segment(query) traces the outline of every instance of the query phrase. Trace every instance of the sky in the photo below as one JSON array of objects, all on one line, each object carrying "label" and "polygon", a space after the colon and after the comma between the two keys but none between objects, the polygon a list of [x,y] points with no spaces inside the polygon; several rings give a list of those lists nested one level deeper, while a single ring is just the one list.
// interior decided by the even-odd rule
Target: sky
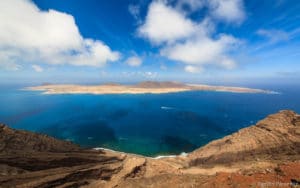
[{"label": "sky", "polygon": [[252,83],[298,83],[300,76],[300,1],[293,0],[162,0],[31,0],[0,0],[0,83],[40,83],[44,82],[59,83],[88,83],[119,82],[128,83],[146,80],[154,80],[159,81],[168,80],[186,82],[222,84],[227,83],[241,84]]}]

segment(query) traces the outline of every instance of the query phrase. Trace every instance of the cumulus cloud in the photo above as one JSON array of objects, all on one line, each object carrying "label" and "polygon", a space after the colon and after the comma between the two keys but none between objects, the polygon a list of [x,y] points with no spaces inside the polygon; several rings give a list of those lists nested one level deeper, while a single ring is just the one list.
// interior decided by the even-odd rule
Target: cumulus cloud
[{"label": "cumulus cloud", "polygon": [[243,0],[177,0],[177,4],[176,5],[177,9],[178,9],[187,13],[196,11],[202,8],[206,8],[210,11],[208,11],[209,16],[210,16],[216,19],[224,22],[235,23],[240,24],[246,17]]},{"label": "cumulus cloud", "polygon": [[133,57],[129,57],[126,61],[126,65],[127,64],[130,66],[137,67],[141,65],[142,63],[142,59],[140,57],[136,56],[131,56]]},{"label": "cumulus cloud", "polygon": [[200,67],[190,65],[186,65],[188,66],[185,66],[184,70],[187,72],[192,73],[198,73],[203,71],[204,70]]},{"label": "cumulus cloud", "polygon": [[167,46],[161,50],[161,54],[173,60],[177,60],[187,64],[201,65],[206,64],[221,63],[226,55],[227,50],[236,43],[238,43],[236,39],[230,36],[226,35],[222,35],[219,39],[212,39],[208,37],[204,37],[194,38],[188,40],[182,43],[178,43],[174,45]]},{"label": "cumulus cloud", "polygon": [[205,1],[203,0],[179,0],[176,5],[177,8],[183,11],[189,11],[193,12],[205,6]]},{"label": "cumulus cloud", "polygon": [[32,68],[37,72],[43,72],[44,70],[41,66],[37,65],[32,65]]},{"label": "cumulus cloud", "polygon": [[93,66],[101,66],[110,61],[115,61],[119,59],[120,54],[116,51],[112,51],[109,46],[98,40],[86,39],[82,37],[75,22],[74,17],[68,14],[53,10],[45,11],[40,10],[31,0],[10,0],[8,1],[0,1],[0,59],[1,63],[6,62],[14,63],[21,62],[43,62],[51,64],[67,64]]},{"label": "cumulus cloud", "polygon": [[195,32],[196,28],[192,21],[184,17],[180,12],[173,8],[167,5],[161,1],[155,1],[150,4],[146,18],[145,23],[138,28],[139,35],[148,39],[152,42],[158,44],[164,42],[169,42],[186,37],[190,35]]},{"label": "cumulus cloud", "polygon": [[223,21],[229,22],[240,23],[245,19],[245,13],[244,9],[243,0],[209,0],[208,3],[209,7],[211,10],[211,15],[214,17]]},{"label": "cumulus cloud", "polygon": [[[179,0],[178,3],[193,5],[195,3],[199,3],[196,7],[201,8],[206,5],[210,8],[210,13],[202,20],[197,22],[187,17],[187,15],[177,7],[173,7],[167,4],[166,1],[153,1],[150,5],[144,24],[139,27],[138,31],[141,36],[147,39],[152,43],[159,44],[160,55],[167,57],[169,59],[181,62],[185,64],[185,71],[194,73],[201,72],[203,66],[208,65],[213,65],[228,69],[236,68],[236,61],[230,56],[230,52],[235,49],[235,47],[241,44],[240,40],[232,36],[224,34],[215,34],[215,24],[209,15],[212,15],[226,22],[241,21],[244,17],[242,7],[242,1],[234,0],[225,0],[221,2],[217,0],[207,1]],[[227,11],[233,11],[231,16]]]}]

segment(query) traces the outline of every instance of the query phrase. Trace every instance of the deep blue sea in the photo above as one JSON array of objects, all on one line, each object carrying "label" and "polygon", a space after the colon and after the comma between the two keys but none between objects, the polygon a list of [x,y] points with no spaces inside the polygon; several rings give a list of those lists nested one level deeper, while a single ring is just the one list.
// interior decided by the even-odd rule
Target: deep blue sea
[{"label": "deep blue sea", "polygon": [[36,91],[26,91],[20,90],[25,86],[0,86],[0,121],[14,128],[28,130],[47,134],[58,138],[72,141],[86,147],[103,147],[115,150],[152,156],[175,154],[191,151],[215,139],[229,134],[241,128],[254,124],[267,115],[283,109],[291,109],[300,113],[300,88],[291,86],[277,87],[257,87],[264,89],[269,89],[281,92],[281,94],[243,94],[220,92],[207,92],[203,91],[166,94],[152,94],[132,95],[128,94],[112,95],[72,95],[68,94],[56,95],[44,95]]}]

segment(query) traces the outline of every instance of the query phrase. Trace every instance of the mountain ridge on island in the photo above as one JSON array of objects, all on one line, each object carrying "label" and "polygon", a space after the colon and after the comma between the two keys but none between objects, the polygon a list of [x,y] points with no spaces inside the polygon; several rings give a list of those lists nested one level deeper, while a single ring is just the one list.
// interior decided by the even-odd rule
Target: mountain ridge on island
[{"label": "mountain ridge on island", "polygon": [[299,184],[300,160],[300,115],[292,111],[285,110],[271,115],[260,121],[255,125],[242,129],[228,136],[211,142],[204,146],[184,156],[157,159],[131,154],[100,149],[99,150],[83,149],[67,141],[61,141],[45,135],[12,129],[5,125],[0,125],[0,186],[5,187],[104,187],[223,187],[260,187],[267,183],[281,183],[288,186]]},{"label": "mountain ridge on island", "polygon": [[166,81],[162,82],[154,81],[146,81],[135,84],[129,85],[124,85],[116,83],[109,83],[98,85],[85,85],[63,84],[45,84],[38,86],[29,87],[25,88],[26,90],[41,91],[45,94],[156,94],[171,93],[191,91],[215,91],[222,92],[245,93],[258,93],[273,94],[277,94],[277,92],[267,90],[251,88],[243,87],[219,86],[199,84],[188,84],[172,81]]}]

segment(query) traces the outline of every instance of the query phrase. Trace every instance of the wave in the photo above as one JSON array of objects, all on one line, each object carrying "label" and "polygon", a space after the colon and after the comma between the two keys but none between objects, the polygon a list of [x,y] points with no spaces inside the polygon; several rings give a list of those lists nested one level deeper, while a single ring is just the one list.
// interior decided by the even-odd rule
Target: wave
[{"label": "wave", "polygon": [[187,153],[183,152],[179,155],[160,155],[156,157],[151,157],[154,159],[171,158],[172,158],[180,156],[184,157],[187,156]]},{"label": "wave", "polygon": [[273,91],[268,91],[268,94],[273,94],[278,95],[283,94],[281,92]]},{"label": "wave", "polygon": [[161,109],[166,110],[171,110],[176,109],[174,107],[162,106],[161,105]]},{"label": "wave", "polygon": [[[170,158],[174,158],[179,156],[183,157],[187,156],[187,153],[185,152],[183,152],[179,155],[159,155],[155,157],[151,157],[143,156],[144,157],[155,159]],[[113,152],[127,154],[140,155],[138,154],[130,153],[118,151],[106,148],[101,147],[92,148],[95,150],[101,150]]]},{"label": "wave", "polygon": [[113,152],[124,153],[126,152],[122,152],[110,149],[101,147],[92,148],[95,150],[103,150]]}]

